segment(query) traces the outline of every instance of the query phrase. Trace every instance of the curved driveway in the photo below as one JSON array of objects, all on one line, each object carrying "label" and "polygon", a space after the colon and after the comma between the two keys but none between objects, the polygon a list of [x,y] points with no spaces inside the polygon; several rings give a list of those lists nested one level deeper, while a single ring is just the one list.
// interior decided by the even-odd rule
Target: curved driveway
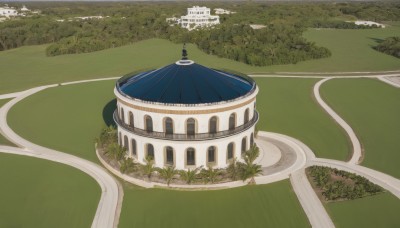
[{"label": "curved driveway", "polygon": [[15,133],[8,125],[6,119],[8,112],[12,106],[21,100],[31,95],[44,89],[57,86],[58,85],[50,85],[48,86],[42,86],[27,90],[16,94],[17,97],[10,101],[1,108],[0,109],[0,130],[4,135],[4,136],[17,145],[23,148],[9,147],[1,146],[0,151],[45,159],[61,163],[74,167],[86,173],[95,179],[100,186],[102,193],[100,199],[92,225],[92,227],[107,228],[116,227],[118,222],[122,192],[120,192],[117,181],[102,167],[90,161],[65,153],[37,145],[26,140]]}]

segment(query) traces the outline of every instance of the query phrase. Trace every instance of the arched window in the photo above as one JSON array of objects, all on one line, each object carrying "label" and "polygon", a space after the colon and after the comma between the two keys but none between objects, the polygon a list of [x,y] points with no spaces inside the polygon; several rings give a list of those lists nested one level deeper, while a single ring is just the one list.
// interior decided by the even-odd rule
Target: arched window
[{"label": "arched window", "polygon": [[165,129],[165,133],[168,134],[173,134],[174,130],[173,129],[173,120],[171,118],[167,117],[164,122],[166,123],[164,123],[165,125],[164,124]]},{"label": "arched window", "polygon": [[129,112],[129,125],[132,127],[134,127],[134,117],[132,112]]},{"label": "arched window", "polygon": [[153,130],[153,122],[151,117],[149,116],[145,116],[145,128],[147,129],[144,129],[148,132],[152,132]]},{"label": "arched window", "polygon": [[124,143],[123,147],[127,150],[129,150],[129,144],[128,137],[126,136],[124,136]]},{"label": "arched window", "polygon": [[194,119],[193,118],[189,118],[187,121],[186,126],[187,124],[186,128],[187,126],[187,135],[189,136],[193,136],[195,135],[196,123]]},{"label": "arched window", "polygon": [[120,114],[121,116],[120,117],[123,123],[125,123],[124,109],[122,107],[121,110]]},{"label": "arched window", "polygon": [[249,110],[248,107],[245,111],[244,116],[244,124],[248,122],[249,120]]},{"label": "arched window", "polygon": [[154,148],[152,144],[147,144],[146,149],[146,157],[150,157],[152,161],[153,159],[154,161]]},{"label": "arched window", "polygon": [[229,118],[229,130],[231,130],[235,129],[236,125],[236,114],[234,113],[232,113]]},{"label": "arched window", "polygon": [[136,141],[135,139],[131,139],[131,152],[133,156],[137,156]]},{"label": "arched window", "polygon": [[218,125],[218,120],[216,116],[214,116],[210,118],[209,123],[209,133],[213,133],[212,134],[217,132],[218,130],[217,123]]},{"label": "arched window", "polygon": [[229,160],[233,159],[234,155],[234,143],[232,142],[228,144],[227,149],[227,160]]},{"label": "arched window", "polygon": [[172,165],[170,166],[174,165],[174,155],[173,148],[169,146],[167,146],[165,150],[166,155],[165,153],[166,160],[165,160],[167,165]]},{"label": "arched window", "polygon": [[207,155],[207,162],[210,163],[215,163],[216,159],[216,148],[215,146],[211,146],[208,148]]},{"label": "arched window", "polygon": [[186,165],[190,166],[191,165],[195,165],[195,149],[193,148],[188,148],[186,151]]},{"label": "arched window", "polygon": [[250,147],[253,146],[254,142],[254,138],[253,133],[251,133],[250,138]]},{"label": "arched window", "polygon": [[247,148],[247,140],[245,136],[242,140],[241,151],[242,154],[246,152]]}]

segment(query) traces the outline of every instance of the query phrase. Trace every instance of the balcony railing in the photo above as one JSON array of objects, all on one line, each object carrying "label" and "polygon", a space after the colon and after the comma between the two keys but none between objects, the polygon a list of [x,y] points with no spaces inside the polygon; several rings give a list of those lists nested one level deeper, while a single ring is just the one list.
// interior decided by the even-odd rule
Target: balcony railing
[{"label": "balcony railing", "polygon": [[220,131],[215,133],[197,133],[192,135],[188,134],[181,134],[177,133],[169,134],[165,132],[148,131],[146,130],[134,127],[123,122],[119,117],[117,111],[115,111],[113,117],[118,126],[123,127],[124,129],[137,135],[152,138],[168,140],[183,141],[198,141],[205,140],[222,138],[237,134],[244,131],[248,129],[256,124],[259,118],[258,113],[255,111],[252,119],[246,123],[231,130]]}]

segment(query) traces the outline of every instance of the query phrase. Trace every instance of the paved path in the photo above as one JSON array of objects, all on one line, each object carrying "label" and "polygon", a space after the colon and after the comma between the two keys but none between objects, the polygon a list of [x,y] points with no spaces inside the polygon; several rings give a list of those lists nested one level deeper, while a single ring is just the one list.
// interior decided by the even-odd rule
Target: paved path
[{"label": "paved path", "polygon": [[58,85],[51,85],[47,86],[42,86],[27,90],[19,93],[18,96],[3,106],[0,110],[0,130],[6,138],[22,148],[0,146],[0,151],[4,152],[17,154],[36,157],[53,161],[69,165],[78,169],[86,173],[95,179],[101,187],[102,192],[96,213],[91,227],[109,228],[117,226],[119,214],[115,213],[120,211],[118,207],[122,206],[117,202],[121,202],[122,192],[121,193],[116,180],[102,167],[92,162],[66,153],[61,152],[37,145],[24,139],[15,133],[8,125],[6,119],[7,114],[11,107],[18,102],[28,96],[47,88],[53,87]]},{"label": "paved path", "polygon": [[398,76],[389,77],[387,76],[381,76],[377,78],[382,81],[395,87],[400,88],[400,75]]}]

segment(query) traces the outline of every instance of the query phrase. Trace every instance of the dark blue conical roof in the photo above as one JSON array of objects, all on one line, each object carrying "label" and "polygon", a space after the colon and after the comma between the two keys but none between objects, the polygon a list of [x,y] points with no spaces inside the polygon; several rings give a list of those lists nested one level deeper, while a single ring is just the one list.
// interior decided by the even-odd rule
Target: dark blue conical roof
[{"label": "dark blue conical roof", "polygon": [[183,60],[156,70],[137,74],[130,77],[118,84],[120,92],[130,97],[145,101],[176,104],[195,104],[210,103],[233,100],[250,92],[255,85],[254,81],[239,76],[234,74],[208,68],[204,66],[195,63],[189,60]]}]

